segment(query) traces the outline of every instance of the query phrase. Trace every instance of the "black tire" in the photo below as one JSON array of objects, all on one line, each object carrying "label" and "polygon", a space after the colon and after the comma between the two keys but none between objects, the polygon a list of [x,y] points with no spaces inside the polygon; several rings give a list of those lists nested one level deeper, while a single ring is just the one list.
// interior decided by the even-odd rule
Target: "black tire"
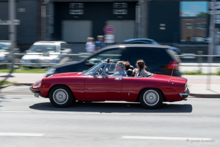
[{"label": "black tire", "polygon": [[140,102],[143,107],[152,109],[159,108],[162,104],[164,99],[163,95],[160,90],[156,89],[147,89],[143,90],[140,94],[139,99]]},{"label": "black tire", "polygon": [[71,92],[69,88],[65,87],[66,86],[58,85],[60,86],[56,86],[52,88],[49,94],[50,101],[53,106],[61,108],[67,107],[71,105],[75,102],[75,99],[72,92]]}]

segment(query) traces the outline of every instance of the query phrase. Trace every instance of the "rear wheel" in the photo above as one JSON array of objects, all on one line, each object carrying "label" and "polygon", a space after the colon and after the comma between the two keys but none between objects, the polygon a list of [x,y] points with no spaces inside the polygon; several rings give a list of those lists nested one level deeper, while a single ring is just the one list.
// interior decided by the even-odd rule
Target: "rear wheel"
[{"label": "rear wheel", "polygon": [[162,91],[160,91],[156,89],[145,89],[147,90],[143,90],[140,95],[139,99],[142,106],[146,108],[157,108],[161,106],[163,102],[164,97],[163,96],[161,92]]},{"label": "rear wheel", "polygon": [[57,107],[61,107],[61,108],[70,106],[74,101],[75,103],[75,99],[72,93],[69,89],[70,88],[68,88],[64,86],[55,86],[57,87],[53,87],[49,94],[50,101],[53,106]]}]

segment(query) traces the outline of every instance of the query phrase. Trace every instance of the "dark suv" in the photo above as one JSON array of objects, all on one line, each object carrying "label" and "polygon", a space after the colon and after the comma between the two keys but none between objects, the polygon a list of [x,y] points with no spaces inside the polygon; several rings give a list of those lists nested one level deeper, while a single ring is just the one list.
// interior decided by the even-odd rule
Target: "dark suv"
[{"label": "dark suv", "polygon": [[[180,62],[179,58],[175,56],[175,54],[172,50],[168,49],[169,47],[170,46],[154,45],[139,44],[141,45],[133,44],[123,44],[121,45],[117,45],[109,46],[93,54],[89,57],[81,61],[75,62],[71,62],[67,64],[61,65],[57,65],[51,68],[47,71],[47,73],[46,77],[56,73],[71,72],[79,72],[85,70],[86,70],[95,64],[100,62],[102,60],[108,58],[112,59],[116,61],[129,61],[131,65],[135,66],[137,60],[142,59],[143,59],[148,67],[147,70],[148,70],[153,73],[171,75],[172,70],[167,68],[172,61],[175,61]],[[181,74],[178,69],[178,67],[173,70],[173,75],[176,76],[181,76]]]}]

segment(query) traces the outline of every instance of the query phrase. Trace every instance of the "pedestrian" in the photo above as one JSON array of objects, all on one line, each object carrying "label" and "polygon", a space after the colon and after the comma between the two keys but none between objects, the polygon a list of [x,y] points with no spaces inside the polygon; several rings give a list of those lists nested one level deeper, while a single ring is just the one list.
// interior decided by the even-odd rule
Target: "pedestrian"
[{"label": "pedestrian", "polygon": [[95,42],[96,48],[96,50],[102,49],[105,45],[104,42],[104,36],[100,35],[97,36],[97,41]]},{"label": "pedestrian", "polygon": [[94,53],[95,51],[95,47],[94,38],[92,37],[88,37],[87,40],[86,47],[86,51],[89,53]]}]

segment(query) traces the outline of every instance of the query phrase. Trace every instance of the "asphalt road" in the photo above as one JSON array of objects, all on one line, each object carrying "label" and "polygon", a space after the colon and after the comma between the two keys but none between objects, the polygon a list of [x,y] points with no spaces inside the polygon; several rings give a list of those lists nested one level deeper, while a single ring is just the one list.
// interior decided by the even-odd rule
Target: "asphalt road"
[{"label": "asphalt road", "polygon": [[215,147],[219,146],[220,140],[220,108],[220,99],[202,98],[195,98],[189,97],[187,101],[164,103],[161,108],[152,110],[142,108],[138,103],[118,102],[77,103],[73,106],[68,108],[55,108],[50,104],[48,99],[36,98],[31,94],[25,85],[20,87],[10,87],[0,91],[0,147],[61,147],[72,147],[76,146],[83,147],[96,147],[100,146],[111,147],[138,147],[149,146],[153,147],[164,146],[174,146],[211,147]]}]

